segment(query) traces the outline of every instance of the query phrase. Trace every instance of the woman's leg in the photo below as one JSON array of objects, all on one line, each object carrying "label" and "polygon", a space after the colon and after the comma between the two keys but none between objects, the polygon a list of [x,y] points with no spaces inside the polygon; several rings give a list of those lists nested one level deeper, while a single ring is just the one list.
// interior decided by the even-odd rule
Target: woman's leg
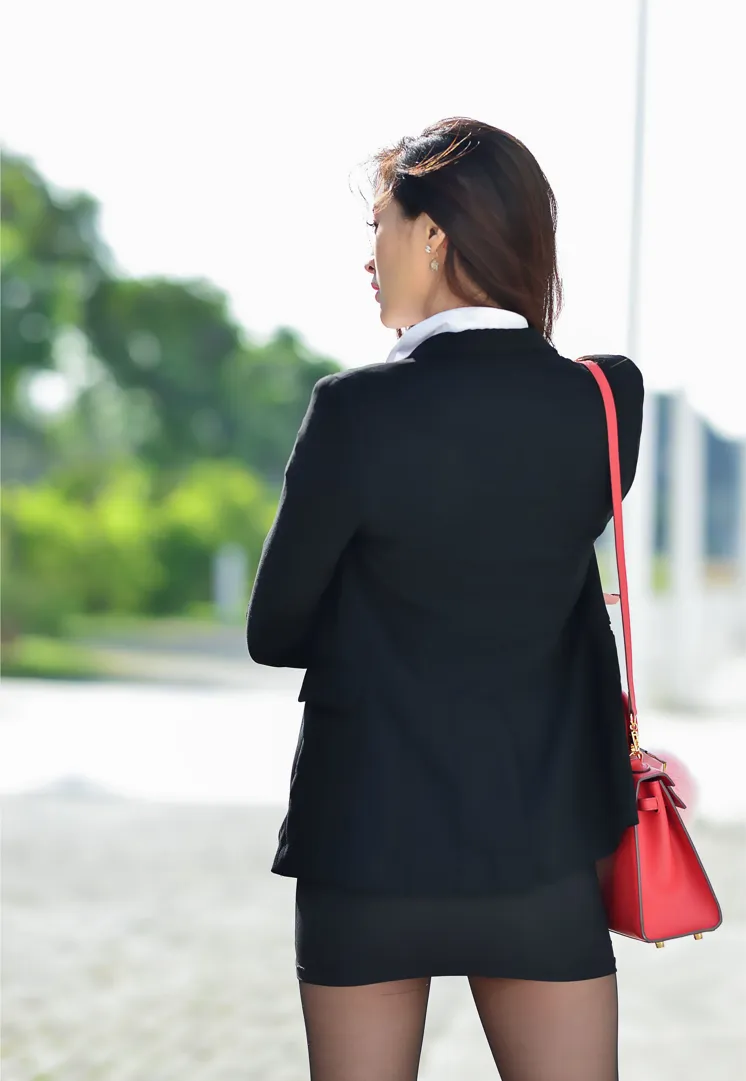
[{"label": "woman's leg", "polygon": [[355,986],[326,986],[299,981],[301,1000],[308,1045],[311,1081],[417,1081],[431,979],[423,978]]},{"label": "woman's leg", "polygon": [[478,977],[470,977],[470,984],[477,1009],[502,1081],[618,1081],[618,1008],[616,974],[574,982],[546,982]]}]

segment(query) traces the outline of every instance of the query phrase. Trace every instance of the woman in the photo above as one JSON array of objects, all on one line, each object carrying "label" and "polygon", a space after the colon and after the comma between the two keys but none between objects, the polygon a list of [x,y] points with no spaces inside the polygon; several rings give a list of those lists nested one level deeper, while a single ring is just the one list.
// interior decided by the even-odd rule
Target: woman
[{"label": "woman", "polygon": [[[258,663],[307,669],[300,696],[305,707],[273,872],[296,878],[296,958],[313,1081],[411,1081],[417,1074],[431,976],[466,974],[502,1081],[612,1081],[617,1075],[616,967],[594,867],[637,819],[622,710],[619,666],[593,546],[612,516],[605,418],[599,390],[587,369],[560,355],[550,342],[561,289],[556,265],[554,196],[537,162],[521,142],[486,123],[446,120],[378,155],[373,217],[374,258],[367,264],[385,327],[406,329],[386,362],[324,378],[317,385],[289,462],[277,516],[266,543],[248,611],[248,651]],[[642,419],[643,381],[632,361],[611,355],[600,360],[617,399],[624,491],[635,473]]]}]

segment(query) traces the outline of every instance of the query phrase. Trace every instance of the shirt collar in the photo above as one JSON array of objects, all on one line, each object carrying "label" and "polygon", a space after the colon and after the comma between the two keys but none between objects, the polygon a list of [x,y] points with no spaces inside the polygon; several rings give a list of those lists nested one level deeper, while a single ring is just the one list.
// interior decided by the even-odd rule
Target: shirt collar
[{"label": "shirt collar", "polygon": [[386,358],[388,363],[408,358],[416,347],[429,338],[439,333],[486,329],[523,329],[529,326],[524,317],[512,311],[488,306],[473,306],[456,308],[440,312],[407,329]]}]

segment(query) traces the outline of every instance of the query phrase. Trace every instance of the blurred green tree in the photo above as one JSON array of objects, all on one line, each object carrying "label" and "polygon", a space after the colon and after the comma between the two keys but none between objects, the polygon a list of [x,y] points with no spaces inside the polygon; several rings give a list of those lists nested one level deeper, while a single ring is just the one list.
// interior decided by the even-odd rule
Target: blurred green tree
[{"label": "blurred green tree", "polygon": [[0,241],[2,258],[0,270],[1,318],[0,326],[3,463],[24,476],[41,474],[50,459],[47,429],[37,419],[23,393],[32,377],[41,371],[54,367],[54,343],[59,332],[65,326],[82,325],[85,300],[111,266],[111,255],[97,232],[98,203],[86,194],[61,192],[47,184],[26,158],[4,152],[0,156],[2,183],[0,195]]},{"label": "blurred green tree", "polygon": [[4,405],[11,405],[22,371],[48,368],[53,364],[52,349],[55,334],[62,325],[81,325],[85,300],[111,265],[111,257],[97,231],[98,203],[88,195],[80,193],[64,194],[52,189],[25,158],[1,153],[2,177],[0,235],[2,239],[2,388]]},{"label": "blurred green tree", "polygon": [[[281,474],[316,380],[339,368],[334,361],[313,356],[293,331],[281,328],[264,346],[252,343],[231,316],[226,295],[206,281],[179,281],[162,278],[135,279],[121,275],[98,233],[98,202],[83,193],[62,193],[48,184],[27,160],[5,152],[2,159],[3,420],[4,477],[23,482],[39,478],[54,464],[105,474],[111,463],[133,454],[174,480],[196,459],[232,459],[244,462],[275,484]],[[29,391],[44,370],[56,373],[69,386],[69,403],[55,412],[41,412]]]},{"label": "blurred green tree", "polygon": [[165,613],[183,610],[186,606],[210,601],[213,558],[223,544],[239,544],[247,554],[250,573],[256,569],[265,537],[272,523],[276,502],[274,496],[256,476],[239,463],[203,461],[195,464],[154,511],[155,549],[163,572],[160,587],[155,591],[152,603],[154,612]]},{"label": "blurred green tree", "polygon": [[287,459],[316,382],[324,376],[339,371],[339,365],[332,360],[312,355],[304,346],[297,334],[289,328],[280,328],[271,340],[261,347],[245,347],[232,354],[221,373],[221,396],[225,403],[231,436],[231,451],[234,457],[250,464],[271,483],[277,484],[281,481]]},{"label": "blurred green tree", "polygon": [[230,453],[232,433],[227,409],[221,393],[221,371],[240,344],[241,331],[228,315],[226,296],[205,282],[178,282],[165,279],[107,279],[100,282],[87,301],[84,324],[93,349],[125,394],[131,408],[140,412],[139,443],[133,449],[146,460],[160,467],[174,467],[199,457],[222,457]]},{"label": "blurred green tree", "polygon": [[339,366],[310,352],[295,332],[282,327],[266,344],[253,343],[231,316],[226,296],[208,282],[126,277],[98,233],[98,203],[87,194],[63,192],[47,182],[25,157],[2,153],[2,341],[3,583],[2,638],[15,641],[28,632],[60,636],[76,613],[161,614],[183,612],[210,601],[212,560],[224,544],[239,543],[254,568],[274,513],[279,482],[315,382]]},{"label": "blurred green tree", "polygon": [[113,468],[91,499],[87,478],[75,475],[28,486],[14,485],[4,491],[1,535],[3,570],[2,639],[8,642],[29,631],[49,635],[63,635],[72,615],[97,614],[159,615],[184,613],[194,606],[211,604],[213,559],[224,544],[239,544],[246,552],[251,570],[256,567],[275,510],[276,494],[242,464],[228,461],[203,461],[195,463],[164,498],[159,498],[154,482],[157,476],[150,468],[129,462]]}]

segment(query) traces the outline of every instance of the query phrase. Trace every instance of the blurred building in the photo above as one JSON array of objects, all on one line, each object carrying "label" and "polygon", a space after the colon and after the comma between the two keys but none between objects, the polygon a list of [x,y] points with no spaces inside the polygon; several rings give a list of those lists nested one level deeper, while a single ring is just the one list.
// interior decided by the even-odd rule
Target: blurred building
[{"label": "blurred building", "polygon": [[[644,438],[638,475],[624,516],[629,525],[628,557],[632,597],[632,625],[639,696],[652,704],[680,709],[706,708],[712,702],[711,691],[718,674],[746,654],[746,442],[724,438],[693,410],[684,393],[651,395],[647,442]],[[600,545],[605,573],[610,576],[613,555],[611,530]]]}]

